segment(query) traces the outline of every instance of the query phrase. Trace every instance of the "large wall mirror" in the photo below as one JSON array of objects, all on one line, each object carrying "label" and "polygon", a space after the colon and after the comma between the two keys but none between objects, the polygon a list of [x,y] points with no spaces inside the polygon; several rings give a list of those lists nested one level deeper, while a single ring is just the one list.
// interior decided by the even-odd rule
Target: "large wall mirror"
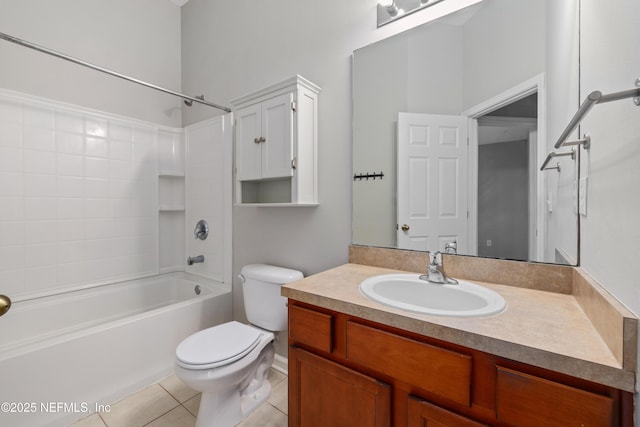
[{"label": "large wall mirror", "polygon": [[579,105],[578,65],[579,0],[485,0],[465,9],[355,51],[353,57],[353,244],[442,252],[488,257],[575,265],[578,261],[578,217],[575,205],[575,187],[579,159],[564,155],[557,169],[541,171],[540,166],[558,136]]}]

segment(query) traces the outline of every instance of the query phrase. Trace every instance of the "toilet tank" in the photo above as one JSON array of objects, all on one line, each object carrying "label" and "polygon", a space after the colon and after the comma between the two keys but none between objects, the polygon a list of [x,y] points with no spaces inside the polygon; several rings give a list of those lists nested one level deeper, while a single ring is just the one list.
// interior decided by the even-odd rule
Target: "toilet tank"
[{"label": "toilet tank", "polygon": [[246,316],[251,324],[270,331],[282,331],[287,329],[287,299],[281,296],[281,285],[302,279],[303,275],[300,271],[264,264],[251,264],[243,267],[240,274],[243,285],[243,294]]}]

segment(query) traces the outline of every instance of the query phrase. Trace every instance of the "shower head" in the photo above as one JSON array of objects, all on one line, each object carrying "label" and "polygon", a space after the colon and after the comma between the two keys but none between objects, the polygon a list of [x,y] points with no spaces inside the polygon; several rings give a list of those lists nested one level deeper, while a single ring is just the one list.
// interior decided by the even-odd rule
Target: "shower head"
[{"label": "shower head", "polygon": [[[193,101],[188,99],[184,99],[184,104],[189,107],[191,107],[193,105]],[[201,100],[204,100],[204,95],[199,95],[194,97]]]}]

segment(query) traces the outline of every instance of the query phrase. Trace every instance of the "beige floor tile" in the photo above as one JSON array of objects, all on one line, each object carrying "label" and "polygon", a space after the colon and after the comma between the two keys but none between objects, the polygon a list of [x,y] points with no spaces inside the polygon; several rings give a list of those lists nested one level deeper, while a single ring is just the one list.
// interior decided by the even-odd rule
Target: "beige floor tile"
[{"label": "beige floor tile", "polygon": [[200,404],[200,399],[201,395],[199,394],[184,402],[183,405],[195,416],[197,416]]},{"label": "beige floor tile", "polygon": [[268,403],[264,403],[250,416],[238,425],[238,427],[287,427],[288,423],[288,417],[283,413],[269,404]]},{"label": "beige floor tile", "polygon": [[274,369],[270,369],[268,377],[268,379],[273,387],[277,386],[278,384],[287,379],[287,376]]},{"label": "beige floor tile", "polygon": [[110,412],[101,412],[100,415],[109,427],[140,427],[168,412],[180,404],[158,384],[155,384],[112,405]]},{"label": "beige floor tile", "polygon": [[71,425],[70,427],[106,427],[105,423],[102,420],[98,414],[96,413],[78,421]]},{"label": "beige floor tile", "polygon": [[269,397],[268,402],[279,410],[285,414],[288,414],[288,385],[287,381],[280,381],[272,390],[271,396]]},{"label": "beige floor tile", "polygon": [[194,427],[195,425],[196,417],[192,414],[186,409],[182,406],[179,406],[174,409],[146,425],[146,427]]},{"label": "beige floor tile", "polygon": [[160,382],[159,384],[177,400],[181,403],[185,402],[193,397],[198,394],[198,392],[190,388],[174,375],[171,375]]}]

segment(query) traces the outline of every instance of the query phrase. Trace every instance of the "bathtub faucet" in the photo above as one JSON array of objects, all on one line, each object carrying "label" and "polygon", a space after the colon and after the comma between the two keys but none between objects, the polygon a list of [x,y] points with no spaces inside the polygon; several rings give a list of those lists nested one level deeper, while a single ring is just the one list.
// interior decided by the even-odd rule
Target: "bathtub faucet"
[{"label": "bathtub faucet", "polygon": [[192,257],[188,257],[187,262],[188,265],[192,265],[195,263],[203,263],[204,261],[204,256],[202,255],[197,255],[199,256]]}]

